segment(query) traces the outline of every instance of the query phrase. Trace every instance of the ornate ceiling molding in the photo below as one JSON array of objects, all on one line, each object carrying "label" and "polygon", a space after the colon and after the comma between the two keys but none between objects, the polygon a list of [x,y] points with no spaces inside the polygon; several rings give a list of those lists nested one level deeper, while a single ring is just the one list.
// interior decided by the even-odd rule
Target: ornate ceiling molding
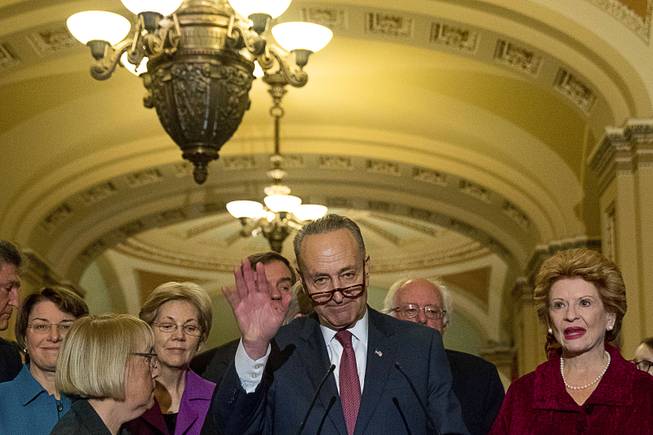
[{"label": "ornate ceiling molding", "polygon": [[[535,242],[537,238],[531,218],[508,199],[486,187],[455,175],[402,163],[353,156],[289,155],[289,160],[299,162],[289,169],[289,183],[308,200],[317,200],[332,208],[374,211],[399,218],[403,216],[430,224],[434,224],[467,236],[503,258],[513,258],[513,253],[495,237],[471,223],[409,202],[402,203],[402,198],[421,196],[434,199],[439,197],[458,198],[454,203],[464,204],[476,213],[486,216],[496,224],[503,219],[503,226],[510,229],[511,236]],[[225,166],[223,176],[207,187],[212,199],[200,199],[138,217],[119,225],[87,245],[80,254],[78,267],[87,264],[104,251],[145,230],[203,216],[214,215],[224,212],[226,202],[237,196],[258,196],[265,183],[264,173],[267,166],[266,155],[232,155],[221,162]],[[97,213],[105,208],[142,195],[144,202],[155,191],[165,191],[178,184],[179,174],[189,171],[188,164],[175,163],[124,174],[102,182],[68,197],[46,214],[39,225],[48,237],[64,233],[83,216]],[[362,197],[348,192],[350,182],[355,188],[389,189],[398,199],[394,201],[380,197]],[[433,263],[436,259],[416,259],[408,261],[400,267],[414,268]],[[338,189],[333,183],[344,178],[338,173],[343,171],[354,177]],[[474,250],[467,246],[464,253],[437,254],[437,262],[442,262],[446,256],[467,255]],[[333,191],[324,191],[313,186],[320,179],[319,185],[330,186]],[[390,270],[393,266],[389,264],[383,268]]]},{"label": "ornate ceiling molding", "polygon": [[[560,91],[560,84],[547,75],[540,74],[540,70],[555,71],[568,71],[571,67],[555,57],[555,53],[547,53],[539,49],[532,48],[506,34],[492,30],[430,15],[393,10],[381,10],[363,6],[323,4],[317,3],[291,6],[287,19],[300,19],[316,22],[329,27],[338,35],[375,39],[452,52],[521,73],[553,92]],[[75,43],[63,24],[64,17],[52,22],[39,24],[33,29],[3,36],[0,40],[0,73],[17,65],[26,66],[39,61],[41,57],[55,53],[80,51],[84,48]],[[650,9],[646,19],[641,18],[617,0],[587,0],[616,17],[648,42],[650,22]],[[588,117],[594,104],[581,104],[577,98],[570,98],[568,102],[580,107],[582,113]],[[36,53],[21,53],[28,45]],[[584,89],[591,89],[591,85],[582,79]],[[574,77],[576,82],[582,82],[576,73]],[[594,99],[599,95],[594,91]]]},{"label": "ornate ceiling molding", "polygon": [[646,15],[643,17],[638,14],[627,6],[620,0],[588,0],[597,7],[610,15],[642,39],[646,43],[650,43],[650,35],[651,19],[653,7],[653,3],[648,0]]}]

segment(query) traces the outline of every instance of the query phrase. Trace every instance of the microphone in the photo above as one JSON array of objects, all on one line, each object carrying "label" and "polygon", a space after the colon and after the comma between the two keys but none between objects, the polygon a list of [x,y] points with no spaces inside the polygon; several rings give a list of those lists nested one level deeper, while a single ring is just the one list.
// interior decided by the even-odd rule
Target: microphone
[{"label": "microphone", "polygon": [[403,370],[398,362],[395,362],[394,365],[397,370],[401,373],[406,380],[409,385],[421,408],[424,414],[427,419],[428,426],[431,428],[434,433],[439,434],[439,431],[428,411],[423,401],[419,395],[413,383],[408,375]]},{"label": "microphone", "polygon": [[320,434],[322,433],[322,429],[329,412],[335,403],[336,401],[336,397],[332,396],[329,401],[320,421],[320,423],[316,432],[316,434]]},{"label": "microphone", "polygon": [[313,396],[308,409],[302,421],[298,431],[296,435],[300,435],[304,428],[317,399],[318,395],[327,379],[335,369],[335,364],[331,364],[328,370],[324,375],[321,380]]}]

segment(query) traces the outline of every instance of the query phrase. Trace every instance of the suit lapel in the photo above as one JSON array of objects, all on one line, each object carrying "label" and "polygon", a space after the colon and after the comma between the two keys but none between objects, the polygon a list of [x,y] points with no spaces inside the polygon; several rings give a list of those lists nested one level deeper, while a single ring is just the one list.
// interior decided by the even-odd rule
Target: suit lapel
[{"label": "suit lapel", "polygon": [[154,405],[150,408],[142,415],[142,419],[154,428],[163,434],[167,434],[167,427],[166,425],[158,404],[154,399]]},{"label": "suit lapel", "polygon": [[390,337],[392,334],[385,329],[382,315],[368,307],[369,318],[368,321],[368,337],[367,360],[364,388],[361,399],[361,403],[357,420],[355,433],[360,434],[364,433],[367,426],[375,410],[378,405],[389,374],[396,359],[396,346],[391,343]]},{"label": "suit lapel", "polygon": [[[307,371],[312,385],[311,394],[314,394],[318,387],[320,382],[330,367],[330,363],[323,336],[319,326],[317,319],[307,320],[302,331],[301,337],[305,342],[305,346],[298,346],[298,353]],[[333,374],[330,374],[319,393],[316,404],[322,404],[322,410],[330,409],[326,417],[328,418],[340,434],[347,435],[346,426],[338,392]],[[318,407],[316,405],[311,412],[315,413]],[[332,403],[334,396],[336,401]],[[310,433],[309,429],[306,433]]]}]

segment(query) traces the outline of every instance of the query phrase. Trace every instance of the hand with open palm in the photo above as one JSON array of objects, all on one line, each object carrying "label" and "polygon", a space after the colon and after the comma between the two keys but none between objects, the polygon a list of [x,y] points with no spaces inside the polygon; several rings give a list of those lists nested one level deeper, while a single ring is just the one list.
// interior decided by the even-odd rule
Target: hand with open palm
[{"label": "hand with open palm", "polygon": [[290,293],[281,293],[272,285],[268,281],[265,274],[265,264],[257,263],[255,272],[251,266],[249,260],[245,259],[242,264],[234,269],[235,287],[224,287],[222,291],[231,306],[237,321],[241,334],[243,345],[250,358],[258,359],[265,355],[270,342],[281,326],[287,313],[291,297]]}]

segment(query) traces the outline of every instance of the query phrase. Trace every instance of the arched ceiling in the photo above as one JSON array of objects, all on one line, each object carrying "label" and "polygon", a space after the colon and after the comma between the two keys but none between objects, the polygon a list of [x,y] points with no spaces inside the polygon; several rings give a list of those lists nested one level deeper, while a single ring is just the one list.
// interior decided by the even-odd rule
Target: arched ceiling
[{"label": "arched ceiling", "polygon": [[[479,246],[506,268],[492,285],[510,287],[510,278],[522,273],[536,247],[556,241],[599,235],[596,183],[586,168],[586,159],[607,125],[621,125],[626,118],[650,116],[653,91],[653,58],[650,45],[651,5],[648,0],[509,1],[503,0],[342,0],[336,3],[296,0],[283,19],[309,19],[331,26],[336,37],[326,49],[312,56],[308,66],[309,83],[302,89],[291,89],[283,101],[282,150],[288,157],[288,183],[298,195],[373,221],[367,232],[401,239],[401,228],[436,226],[452,238],[429,241],[451,251],[457,236]],[[272,150],[272,123],[267,111],[271,103],[264,84],[257,80],[251,92],[252,105],[236,135],[222,149],[220,161],[212,163],[208,183],[196,187],[173,142],[164,133],[153,111],[142,108],[143,87],[139,79],[119,69],[109,81],[97,82],[87,73],[92,60],[87,49],[71,39],[63,24],[68,15],[84,9],[109,9],[129,16],[118,0],[6,0],[0,8],[0,141],[3,187],[0,191],[0,237],[11,239],[32,250],[59,275],[75,280],[95,258],[117,246],[170,236],[164,229],[173,224],[178,231],[208,222],[226,222],[224,202],[238,198],[260,199],[266,180],[267,156]],[[227,245],[225,263],[249,254],[256,244],[236,242]],[[408,244],[407,259],[426,255],[417,244]],[[492,320],[500,317],[499,309],[492,308]],[[234,238],[225,232],[219,243]]]}]

